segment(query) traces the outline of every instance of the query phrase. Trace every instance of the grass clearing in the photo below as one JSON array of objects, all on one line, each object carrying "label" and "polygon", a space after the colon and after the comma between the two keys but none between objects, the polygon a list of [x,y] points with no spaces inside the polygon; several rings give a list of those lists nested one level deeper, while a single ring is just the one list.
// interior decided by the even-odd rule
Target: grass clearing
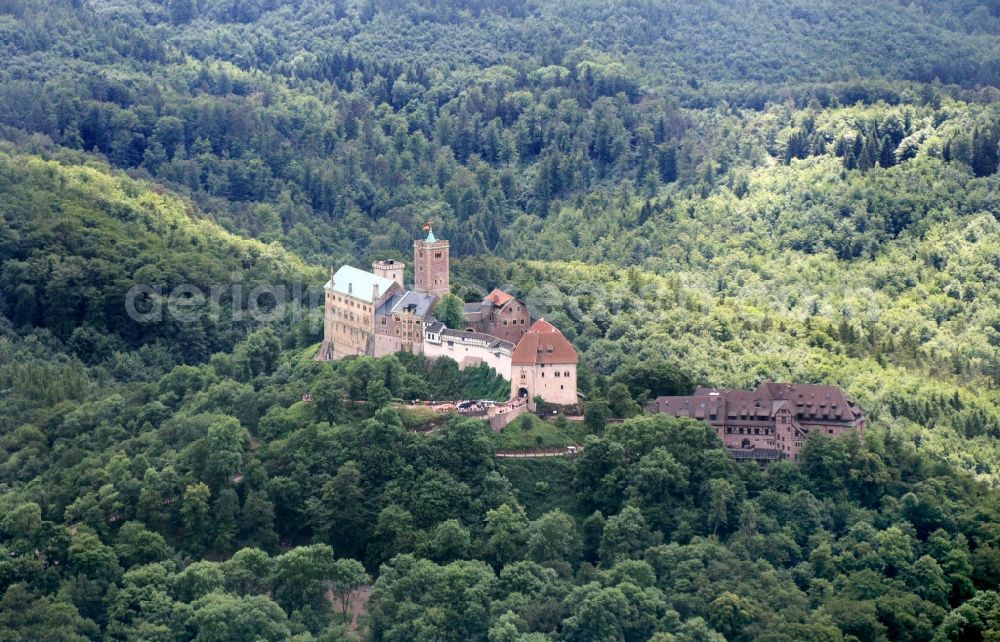
[{"label": "grass clearing", "polygon": [[583,422],[576,421],[543,420],[531,413],[524,413],[501,431],[493,434],[492,441],[495,448],[501,450],[529,450],[553,448],[582,443],[587,431]]}]

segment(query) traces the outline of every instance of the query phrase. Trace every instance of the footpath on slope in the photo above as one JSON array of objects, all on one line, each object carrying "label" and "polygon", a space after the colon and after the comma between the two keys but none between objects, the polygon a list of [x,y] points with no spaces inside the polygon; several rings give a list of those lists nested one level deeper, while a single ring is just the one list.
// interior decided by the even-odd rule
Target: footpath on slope
[{"label": "footpath on slope", "polygon": [[506,450],[496,451],[494,456],[497,458],[528,458],[573,457],[578,455],[582,452],[583,448],[579,446],[571,446],[562,448],[550,449],[526,450]]}]

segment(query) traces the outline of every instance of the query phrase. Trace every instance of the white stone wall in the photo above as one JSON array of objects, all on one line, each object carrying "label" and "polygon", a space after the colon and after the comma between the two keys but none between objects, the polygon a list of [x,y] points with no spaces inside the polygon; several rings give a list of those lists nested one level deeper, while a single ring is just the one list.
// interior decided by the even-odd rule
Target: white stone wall
[{"label": "white stone wall", "polygon": [[446,356],[457,362],[460,369],[480,363],[485,363],[507,380],[511,379],[511,354],[507,351],[495,351],[471,341],[467,342],[453,339],[447,336],[443,337],[437,336],[437,341],[429,340],[426,334],[423,346],[424,355],[430,359]]}]

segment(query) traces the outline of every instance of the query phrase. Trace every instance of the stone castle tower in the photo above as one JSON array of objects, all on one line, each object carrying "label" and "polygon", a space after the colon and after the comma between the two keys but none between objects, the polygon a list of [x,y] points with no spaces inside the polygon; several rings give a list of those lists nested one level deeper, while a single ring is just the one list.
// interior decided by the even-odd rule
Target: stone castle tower
[{"label": "stone castle tower", "polygon": [[372,263],[372,272],[377,276],[394,281],[404,287],[405,262],[391,259],[376,261]]},{"label": "stone castle tower", "polygon": [[450,273],[449,242],[445,240],[437,240],[432,230],[428,224],[428,234],[425,240],[414,240],[414,283],[416,292],[431,294],[440,297],[450,292]]}]

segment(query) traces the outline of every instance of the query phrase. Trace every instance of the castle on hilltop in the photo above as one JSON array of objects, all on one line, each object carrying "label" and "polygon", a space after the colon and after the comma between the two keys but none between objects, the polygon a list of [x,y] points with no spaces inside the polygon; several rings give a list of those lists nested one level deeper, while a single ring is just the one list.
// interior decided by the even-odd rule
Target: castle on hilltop
[{"label": "castle on hilltop", "polygon": [[835,437],[850,432],[864,432],[865,418],[861,408],[837,386],[765,382],[753,391],[719,389],[698,387],[693,396],[660,396],[646,408],[650,412],[667,414],[676,417],[690,417],[707,422],[715,429],[726,447],[737,459],[772,460],[798,460],[808,434],[817,431]]},{"label": "castle on hilltop", "polygon": [[549,404],[572,405],[577,403],[576,372],[578,357],[576,351],[558,329],[541,319],[533,323],[527,304],[510,294],[496,288],[480,302],[465,303],[463,328],[449,328],[433,316],[433,309],[439,299],[450,292],[450,249],[448,240],[438,240],[428,223],[426,239],[415,239],[413,246],[414,288],[408,291],[404,286],[405,262],[391,259],[374,261],[370,272],[347,265],[341,266],[325,285],[324,339],[316,359],[325,361],[365,355],[375,357],[402,352],[423,355],[430,359],[446,356],[456,361],[460,369],[481,364],[487,364],[511,383],[511,399],[532,403],[537,396]]}]

